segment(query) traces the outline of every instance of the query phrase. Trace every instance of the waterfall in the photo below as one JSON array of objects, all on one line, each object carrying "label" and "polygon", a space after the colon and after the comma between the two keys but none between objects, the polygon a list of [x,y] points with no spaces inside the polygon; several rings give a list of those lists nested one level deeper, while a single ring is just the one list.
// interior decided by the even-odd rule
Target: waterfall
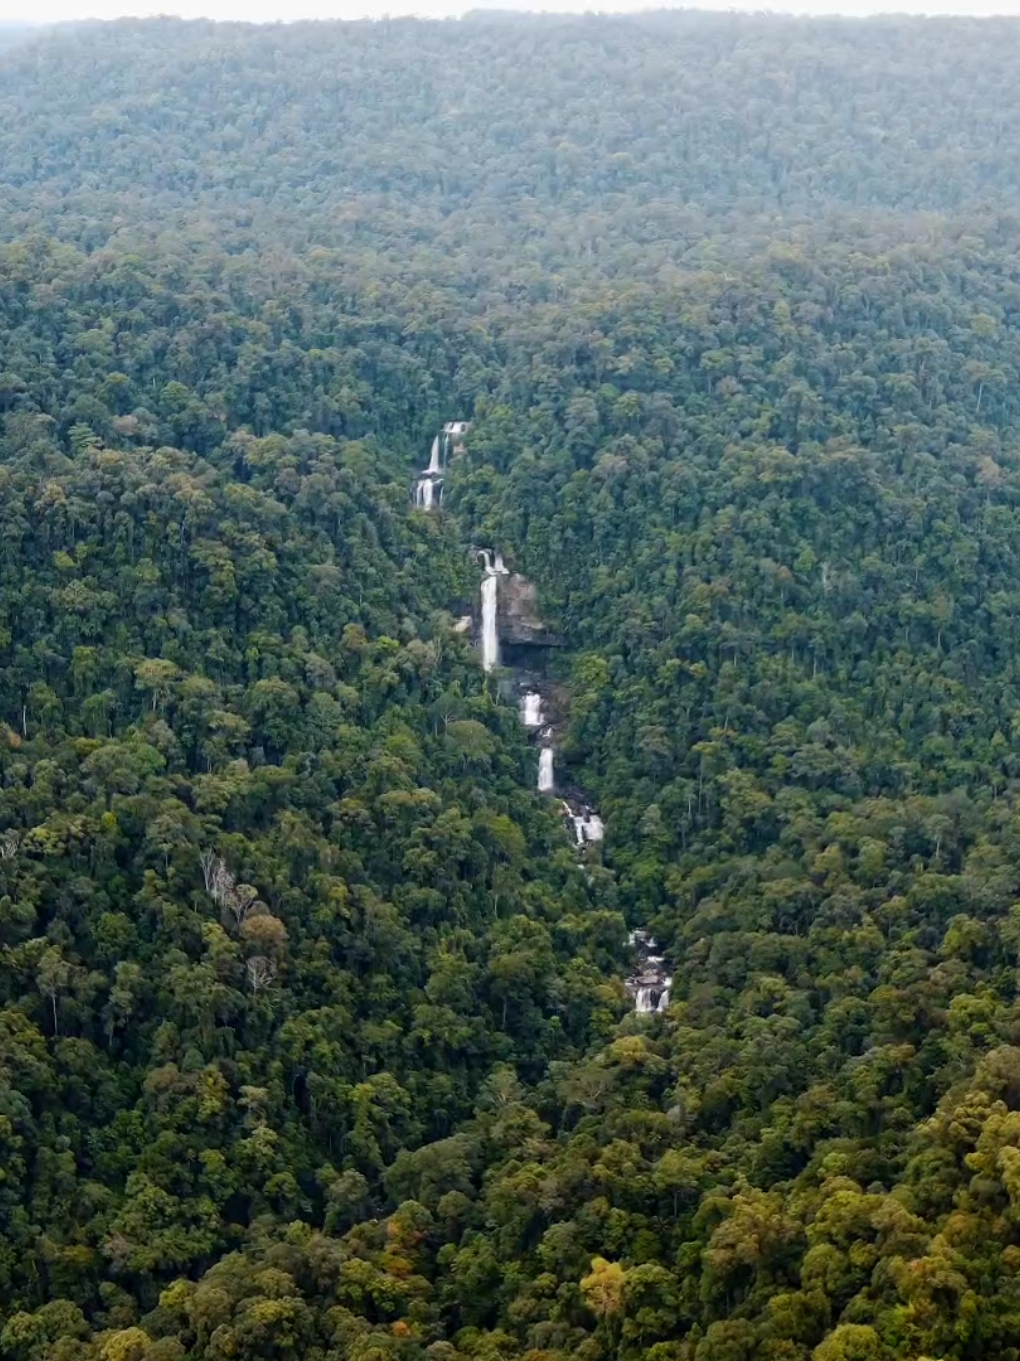
[{"label": "waterfall", "polygon": [[538,792],[550,792],[554,787],[554,752],[552,747],[543,747],[540,752],[540,757],[538,779]]},{"label": "waterfall", "polygon": [[664,956],[657,953],[658,946],[651,934],[644,930],[636,929],[628,934],[628,943],[637,956],[635,970],[625,983],[635,1003],[635,1011],[639,1014],[665,1013],[669,1008],[673,977],[666,972]]},{"label": "waterfall", "polygon": [[440,436],[436,436],[433,441],[431,448],[430,463],[425,471],[430,474],[438,474],[442,472],[441,449]]},{"label": "waterfall", "polygon": [[537,692],[526,692],[522,698],[522,721],[525,727],[540,727],[543,722],[541,695]]},{"label": "waterfall", "polygon": [[482,662],[484,671],[491,671],[499,665],[499,640],[497,622],[498,596],[498,577],[488,570],[482,581],[481,590],[482,634]]},{"label": "waterfall", "polygon": [[[586,844],[602,841],[604,834],[604,826],[601,818],[589,807],[585,806],[582,812],[576,812],[569,802],[563,801],[562,806],[566,815],[570,820],[574,828],[575,841],[578,848],[583,849]],[[645,936],[643,932],[632,932],[628,941],[632,948],[640,942],[644,944]]]},{"label": "waterfall", "polygon": [[639,951],[653,952],[658,948],[657,941],[645,931],[640,929],[635,929],[628,934],[628,945],[633,948]]},{"label": "waterfall", "polygon": [[562,806],[567,817],[573,825],[576,845],[579,849],[583,848],[584,842],[584,818],[575,814],[569,802],[563,800]]},{"label": "waterfall", "polygon": [[427,510],[433,508],[435,485],[431,478],[423,478],[417,482],[415,497],[415,503],[417,507]]},{"label": "waterfall", "polygon": [[498,626],[498,576],[509,574],[500,552],[485,548],[473,548],[472,552],[481,560],[485,574],[481,586],[482,638],[482,659],[484,671],[491,671],[500,665],[500,657]]}]

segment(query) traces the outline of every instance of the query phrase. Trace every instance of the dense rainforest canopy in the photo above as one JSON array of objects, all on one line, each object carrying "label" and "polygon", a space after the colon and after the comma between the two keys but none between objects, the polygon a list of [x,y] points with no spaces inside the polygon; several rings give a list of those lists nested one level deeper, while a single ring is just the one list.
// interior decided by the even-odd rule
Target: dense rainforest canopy
[{"label": "dense rainforest canopy", "polygon": [[[1020,24],[1007,21],[814,21],[690,13],[575,18],[474,13],[461,21],[249,27],[159,20],[0,36],[0,749],[0,1355],[16,1361],[1019,1361],[1020,1327]],[[607,838],[579,857],[555,802],[535,793],[535,748],[456,620],[478,600],[478,543],[494,544],[535,583],[544,616],[564,640],[550,676],[568,703],[558,769],[598,804]],[[457,417],[473,422],[436,514],[414,509],[408,488],[437,428]],[[625,987],[633,929],[655,932],[674,972],[668,1008],[639,1016]]]}]

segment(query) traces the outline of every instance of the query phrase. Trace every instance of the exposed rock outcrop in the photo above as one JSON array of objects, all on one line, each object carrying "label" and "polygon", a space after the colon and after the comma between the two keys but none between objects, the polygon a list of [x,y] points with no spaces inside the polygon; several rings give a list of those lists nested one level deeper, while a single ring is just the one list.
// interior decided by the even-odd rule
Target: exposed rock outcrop
[{"label": "exposed rock outcrop", "polygon": [[510,647],[563,647],[566,639],[549,629],[538,610],[537,589],[534,583],[520,574],[510,573],[501,584],[499,596],[499,627],[501,640]]}]

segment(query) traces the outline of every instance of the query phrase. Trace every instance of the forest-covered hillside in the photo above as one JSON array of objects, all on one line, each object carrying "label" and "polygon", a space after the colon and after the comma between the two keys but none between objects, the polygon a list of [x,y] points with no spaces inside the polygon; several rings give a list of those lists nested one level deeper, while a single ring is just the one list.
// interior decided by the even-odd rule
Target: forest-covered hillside
[{"label": "forest-covered hillside", "polygon": [[841,239],[857,238],[875,220],[893,234],[924,232],[929,214],[950,214],[969,232],[978,213],[1020,210],[1014,151],[1020,127],[1015,90],[1020,38],[1013,21],[815,21],[664,12],[620,18],[473,18],[465,22],[393,21],[261,27],[129,21],[70,30],[22,47],[7,58],[0,100],[3,236],[40,229],[93,250],[112,241],[159,240],[180,229],[222,246],[340,247],[376,280],[413,269],[456,284],[535,277],[585,265],[630,277],[701,259],[726,236],[762,244],[777,230],[828,224]]},{"label": "forest-covered hillside", "polygon": [[[1019,1361],[1020,1342],[1020,218],[1014,148],[1020,117],[1020,25],[1005,20],[825,22],[687,13],[574,19],[475,14],[460,22],[251,27],[152,21],[70,28],[17,44],[0,61],[0,1351],[6,1361]],[[557,800],[537,794],[535,744],[457,621],[478,601],[483,543],[532,581],[556,648],[545,680],[558,699],[556,778],[598,807],[606,839],[578,852]],[[640,930],[658,939],[674,981],[663,1010],[639,1015],[625,985]],[[435,432],[455,418],[472,424],[431,514],[410,496]]]}]

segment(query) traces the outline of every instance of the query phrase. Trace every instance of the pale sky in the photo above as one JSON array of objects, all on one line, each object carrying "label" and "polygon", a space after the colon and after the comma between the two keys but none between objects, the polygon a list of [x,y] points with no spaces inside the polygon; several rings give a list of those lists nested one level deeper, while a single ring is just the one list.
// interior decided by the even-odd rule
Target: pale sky
[{"label": "pale sky", "polygon": [[[36,0],[0,0],[0,22],[30,21],[38,23],[160,14],[256,22],[303,19],[347,19],[415,14],[424,17],[456,17],[469,9],[486,7],[563,12],[624,12],[663,7],[669,0],[516,0],[417,0]],[[729,0],[694,0],[693,8],[723,10],[742,9],[832,15],[864,16],[876,13],[919,14],[1020,15],[1020,0],[920,0],[794,0],[764,0],[738,5]]]}]

